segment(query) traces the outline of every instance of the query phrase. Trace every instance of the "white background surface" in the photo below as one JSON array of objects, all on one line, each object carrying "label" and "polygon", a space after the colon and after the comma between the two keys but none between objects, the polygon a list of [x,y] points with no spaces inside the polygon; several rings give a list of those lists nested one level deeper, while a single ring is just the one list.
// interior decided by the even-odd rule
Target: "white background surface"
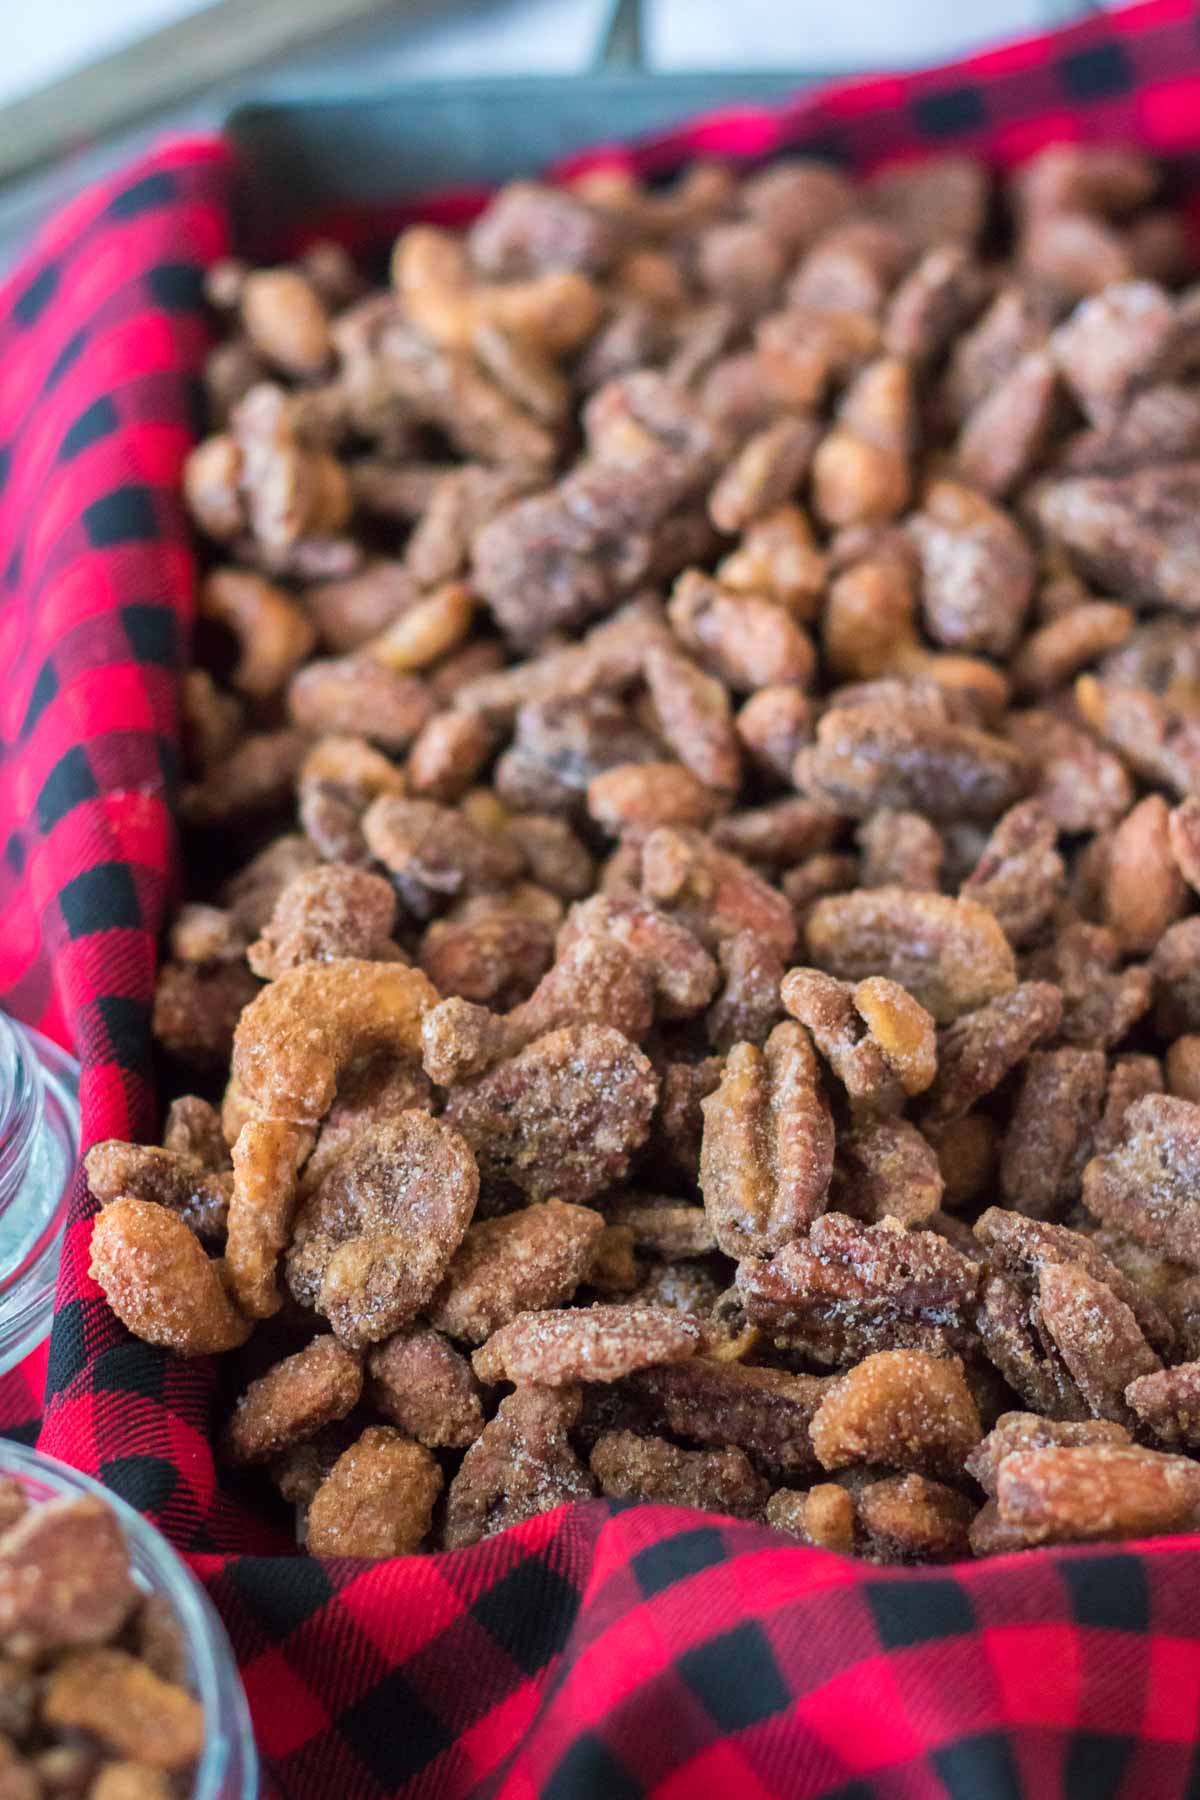
[{"label": "white background surface", "polygon": [[[657,67],[766,67],[774,65],[834,70],[919,62],[995,38],[1031,29],[1084,8],[1065,0],[646,0],[648,62]],[[342,45],[315,53],[321,64],[342,73],[368,60],[373,74],[456,75],[580,69],[588,65],[609,11],[611,0],[479,0],[462,7],[447,2],[444,19],[418,26],[385,19],[348,35]],[[0,66],[0,104],[184,15],[201,10],[205,0],[0,0],[5,28]],[[299,56],[277,66],[276,73],[312,66],[311,57]]]}]

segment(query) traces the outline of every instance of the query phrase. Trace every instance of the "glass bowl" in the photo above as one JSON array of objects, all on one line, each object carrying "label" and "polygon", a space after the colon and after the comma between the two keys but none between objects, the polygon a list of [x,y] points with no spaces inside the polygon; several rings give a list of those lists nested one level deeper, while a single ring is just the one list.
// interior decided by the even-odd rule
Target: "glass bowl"
[{"label": "glass bowl", "polygon": [[103,1499],[116,1514],[127,1542],[135,1581],[145,1592],[162,1595],[171,1607],[183,1634],[190,1688],[203,1707],[206,1727],[205,1741],[190,1800],[254,1800],[259,1792],[258,1760],[247,1706],[232,1650],[217,1613],[198,1582],[160,1533],[119,1497],[88,1476],[60,1462],[14,1442],[0,1440],[0,1476],[16,1479],[34,1502],[90,1495]]},{"label": "glass bowl", "polygon": [[58,1268],[79,1142],[79,1065],[40,1033],[0,1014],[0,1375],[13,1367],[48,1337],[53,1317]]}]

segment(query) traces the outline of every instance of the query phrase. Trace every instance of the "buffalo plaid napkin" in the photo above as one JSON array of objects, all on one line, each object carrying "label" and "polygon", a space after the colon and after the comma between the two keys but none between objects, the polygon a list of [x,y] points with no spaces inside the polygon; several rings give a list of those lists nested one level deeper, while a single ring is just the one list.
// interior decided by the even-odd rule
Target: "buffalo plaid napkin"
[{"label": "buffalo plaid napkin", "polygon": [[[130,1340],[86,1277],[91,1202],[79,1184],[68,1230],[39,1432],[34,1364],[0,1382],[0,1426],[97,1475],[156,1520],[209,1586],[238,1654],[270,1783],[288,1800],[376,1800],[395,1793],[441,1800],[691,1800],[697,1796],[1006,1800],[1018,1795],[1174,1799],[1200,1794],[1200,1544],[1191,1540],[1025,1554],[938,1570],[884,1571],[797,1546],[768,1530],[687,1510],[594,1503],[558,1510],[465,1552],[372,1565],[291,1555],[243,1488],[214,1466],[215,1373]],[[0,296],[0,993],[8,1006],[80,1053],[84,1141],[153,1132],[147,1027],[159,930],[176,875],[172,803],[178,773],[176,677],[187,652],[193,561],[178,496],[180,465],[197,429],[197,377],[206,343],[200,273],[229,246],[230,157],[219,143],[191,143],[163,150],[57,219]],[[730,112],[621,153],[643,172],[663,172],[698,152],[751,159],[798,146],[858,166],[948,145],[1011,162],[1060,137],[1140,141],[1181,170],[1181,191],[1200,194],[1200,20],[1194,0],[1157,0],[932,72],[859,81],[768,110]]]}]

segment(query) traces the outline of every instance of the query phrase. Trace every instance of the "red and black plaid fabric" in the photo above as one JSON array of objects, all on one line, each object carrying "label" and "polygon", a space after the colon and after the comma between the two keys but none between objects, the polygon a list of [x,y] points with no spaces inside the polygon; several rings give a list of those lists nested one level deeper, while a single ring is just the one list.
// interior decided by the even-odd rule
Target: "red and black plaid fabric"
[{"label": "red and black plaid fabric", "polygon": [[[214,1460],[215,1372],[136,1344],[112,1318],[87,1276],[90,1200],[79,1185],[67,1235],[39,1445],[98,1476],[150,1515],[192,1560],[223,1614],[240,1661],[270,1784],[286,1800],[378,1800],[396,1794],[451,1800],[685,1800],[698,1796],[1004,1800],[1023,1795],[1175,1800],[1200,1794],[1200,1539],[1027,1554],[929,1571],[880,1570],[793,1545],[769,1530],[680,1509],[588,1503],[543,1516],[467,1552],[372,1565],[297,1557]],[[79,203],[48,231],[0,299],[0,995],[82,1056],[85,1140],[153,1131],[147,1028],[159,926],[176,877],[172,800],[177,772],[176,677],[187,648],[193,566],[177,491],[181,462],[196,429],[197,378],[206,342],[201,269],[228,248],[230,159],[218,143],[171,147]],[[1136,140],[1172,162],[1200,201],[1200,13],[1195,0],[1156,0],[942,70],[846,84],[776,109],[731,112],[617,154],[655,175],[698,153],[754,159],[799,146],[858,167],[949,145],[1010,162],[1055,139]],[[0,1430],[33,1436],[37,1363],[0,1382]],[[443,217],[473,202],[443,197]]]}]

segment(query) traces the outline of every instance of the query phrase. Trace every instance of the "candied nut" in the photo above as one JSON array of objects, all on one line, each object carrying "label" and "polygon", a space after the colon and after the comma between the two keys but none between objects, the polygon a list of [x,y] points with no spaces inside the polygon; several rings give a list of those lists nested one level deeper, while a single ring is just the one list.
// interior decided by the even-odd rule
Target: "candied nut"
[{"label": "candied nut", "polygon": [[857,982],[869,976],[883,976],[903,988],[942,1025],[1012,990],[1017,978],[1012,950],[993,914],[970,899],[953,899],[937,894],[883,886],[874,890],[835,895],[819,900],[808,917],[806,932],[808,951],[815,964],[842,979]]},{"label": "candied nut", "polygon": [[760,772],[782,784],[789,783],[797,751],[811,738],[811,704],[800,690],[790,685],[772,684],[757,690],[740,708],[735,721],[737,736]]},{"label": "candied nut", "polygon": [[501,756],[496,768],[496,790],[512,806],[533,807],[549,812],[574,811],[594,776],[615,765],[660,760],[662,745],[631,718],[623,705],[602,695],[545,699],[524,704],[517,713],[514,745]]},{"label": "candied nut", "polygon": [[172,1800],[172,1789],[169,1778],[161,1771],[141,1762],[120,1761],[109,1763],[101,1768],[88,1792],[88,1800]]},{"label": "candied nut", "polygon": [[910,366],[898,357],[884,357],[868,364],[855,378],[839,402],[837,423],[820,441],[813,459],[812,481],[814,509],[830,528],[864,524],[880,524],[896,517],[908,500],[910,483],[909,460],[915,420]]},{"label": "candied nut", "polygon": [[1041,348],[1025,354],[988,394],[981,398],[964,420],[956,447],[955,468],[965,483],[992,497],[1002,496],[1024,479],[1040,457],[1054,423],[1058,400],[1058,372],[1051,356]]},{"label": "candied nut", "polygon": [[475,1373],[486,1383],[508,1380],[519,1385],[534,1382],[559,1388],[579,1381],[610,1382],[653,1364],[678,1362],[693,1354],[701,1341],[696,1324],[681,1314],[635,1304],[600,1304],[587,1308],[571,1308],[560,1311],[539,1310],[523,1312],[493,1333],[472,1358]]},{"label": "candied nut", "polygon": [[832,1470],[862,1463],[919,1471],[955,1473],[982,1435],[978,1413],[957,1359],[939,1358],[918,1350],[892,1350],[869,1356],[834,1381],[823,1397],[809,1427],[813,1446],[821,1467]]},{"label": "candied nut", "polygon": [[247,936],[257,936],[267,923],[279,895],[295,875],[316,865],[318,858],[313,846],[299,834],[284,834],[273,841],[233,876],[225,886],[224,892],[232,913]]},{"label": "candied nut", "polygon": [[218,1241],[224,1233],[233,1180],[227,1172],[213,1169],[189,1153],[107,1140],[92,1146],[83,1160],[90,1190],[103,1208],[124,1197],[156,1203],[178,1216],[188,1228],[207,1241]]},{"label": "candied nut", "polygon": [[523,1386],[502,1400],[497,1413],[467,1452],[448,1489],[444,1541],[446,1550],[463,1548],[510,1526],[573,1500],[593,1496],[595,1484],[576,1455],[567,1433],[579,1420],[582,1400],[578,1389]]},{"label": "candied nut", "polygon": [[495,278],[520,278],[549,271],[573,270],[600,274],[610,265],[620,247],[623,233],[616,218],[567,189],[525,181],[510,183],[496,195],[468,232],[467,245],[474,267]]},{"label": "candied nut", "polygon": [[1094,1416],[1129,1424],[1132,1416],[1123,1398],[1126,1387],[1137,1378],[1162,1368],[1159,1359],[1147,1342],[1132,1312],[1107,1286],[1095,1280],[1079,1265],[1044,1263],[1038,1274],[1038,1304],[1042,1330],[1049,1335]]},{"label": "candied nut", "polygon": [[736,1285],[750,1321],[774,1332],[786,1332],[812,1359],[834,1365],[894,1345],[936,1350],[970,1342],[967,1321],[977,1286],[978,1267],[933,1231],[905,1230],[892,1220],[866,1227],[840,1214],[829,1213],[816,1221],[807,1239],[796,1239],[782,1249],[770,1263],[746,1261],[739,1266]]},{"label": "candied nut", "polygon": [[787,1021],[775,1027],[762,1050],[749,1043],[737,1043],[728,1054],[718,1089],[701,1103],[704,1119],[699,1178],[707,1213],[718,1244],[730,1256],[770,1254],[806,1228],[823,1208],[833,1165],[834,1139],[832,1119],[820,1090],[817,1061],[805,1028]]},{"label": "candied nut", "polygon": [[1150,970],[1141,966],[1116,970],[1119,951],[1116,938],[1109,930],[1077,921],[1065,927],[1051,945],[1033,952],[1028,961],[1029,973],[1056,983],[1062,993],[1063,1011],[1060,1034],[1069,1043],[1106,1047],[1119,1042],[1150,1005],[1153,984]]},{"label": "candied nut", "polygon": [[1140,1448],[1103,1444],[1058,1446],[1012,1453],[1001,1462],[997,1478],[997,1505],[1001,1522],[1020,1531],[1022,1543],[1075,1542],[1147,1536],[1193,1528],[1200,1501],[1200,1469],[1192,1460]]},{"label": "candied nut", "polygon": [[704,1256],[716,1249],[716,1242],[705,1208],[670,1196],[629,1191],[605,1198],[603,1215],[611,1224],[628,1228],[636,1250],[672,1261]]},{"label": "candied nut", "polygon": [[554,928],[548,921],[499,909],[491,914],[462,921],[435,920],[422,938],[420,963],[440,993],[446,996],[458,996],[475,1003],[509,1008],[528,996],[549,968],[554,954]]},{"label": "candied nut", "polygon": [[662,1069],[660,1094],[647,1153],[651,1158],[662,1156],[691,1182],[695,1177],[700,1154],[703,1121],[702,1102],[718,1085],[723,1065],[721,1057],[709,1057],[698,1063],[684,1061],[668,1062]]},{"label": "candied nut", "polygon": [[1086,724],[1118,751],[1129,767],[1146,781],[1167,787],[1186,798],[1200,780],[1200,729],[1188,708],[1169,693],[1161,696],[1142,687],[1125,686],[1088,675],[1080,676],[1075,685],[1075,703]]},{"label": "candied nut", "polygon": [[409,1554],[417,1549],[430,1530],[434,1507],[443,1485],[442,1471],[430,1451],[389,1426],[369,1426],[352,1446],[341,1455],[311,1501],[307,1517],[307,1547],[313,1555],[382,1558]]},{"label": "candied nut", "polygon": [[1027,1297],[1033,1297],[1041,1268],[1047,1265],[1076,1265],[1096,1283],[1109,1289],[1134,1315],[1146,1339],[1167,1351],[1172,1347],[1173,1327],[1148,1288],[1128,1278],[1100,1247],[1095,1237],[1051,1222],[1035,1221],[993,1206],[983,1213],[973,1229],[985,1249],[986,1257]]},{"label": "candied nut", "polygon": [[835,705],[820,718],[815,745],[800,749],[793,768],[797,787],[825,801],[829,808],[860,819],[884,807],[916,810],[937,823],[961,820],[989,822],[1017,799],[1026,785],[1027,767],[1022,753],[990,733],[940,718],[926,709],[871,700],[861,704]]},{"label": "candied nut", "polygon": [[434,712],[433,701],[425,684],[416,676],[395,673],[369,655],[361,651],[352,655],[309,661],[291,681],[288,692],[289,711],[295,723],[307,731],[337,734],[358,734],[388,750],[404,750]]},{"label": "candied nut", "polygon": [[1160,794],[1151,794],[1137,804],[1116,828],[1107,859],[1103,897],[1105,921],[1116,933],[1124,953],[1131,955],[1150,952],[1187,907],[1188,889],[1171,851],[1168,804]]},{"label": "candied nut", "polygon": [[967,1554],[968,1527],[977,1509],[974,1502],[956,1490],[918,1474],[912,1473],[868,1483],[857,1495],[857,1515],[871,1552],[882,1562],[945,1561]]},{"label": "candied nut", "polygon": [[853,1106],[870,1111],[900,1111],[906,1099],[928,1088],[936,1072],[936,1038],[933,1017],[900,986],[884,978],[872,977],[853,987],[812,969],[794,969],[785,976],[779,992],[785,1009],[810,1030],[818,1046],[843,1083]]},{"label": "candied nut", "polygon": [[327,1424],[345,1417],[357,1403],[363,1386],[360,1360],[332,1336],[321,1336],[253,1381],[239,1400],[229,1427],[228,1449],[235,1463],[249,1463],[269,1460],[294,1443],[311,1437]]},{"label": "candied nut", "polygon": [[183,493],[189,513],[200,530],[219,543],[237,538],[246,526],[245,510],[240,490],[242,470],[242,453],[234,438],[223,433],[204,439],[188,453],[183,466]]},{"label": "candied nut", "polygon": [[274,979],[284,971],[312,961],[327,962],[348,957],[384,961],[398,954],[391,938],[396,918],[396,897],[389,881],[365,870],[334,862],[299,874],[283,889],[261,936],[246,953],[252,970],[265,979]]},{"label": "candied nut", "polygon": [[1055,1446],[1074,1447],[1106,1444],[1121,1446],[1130,1444],[1129,1433],[1124,1426],[1108,1420],[1067,1421],[1044,1418],[1032,1413],[1006,1412],[999,1417],[995,1425],[966,1459],[964,1468],[994,1499],[999,1469],[1005,1457],[1018,1451],[1031,1451]]},{"label": "candied nut", "polygon": [[832,843],[838,834],[841,820],[824,805],[802,796],[789,796],[755,807],[749,807],[727,814],[715,822],[710,831],[710,842],[754,864],[761,864],[768,870],[793,866]]},{"label": "candied nut", "polygon": [[645,675],[658,726],[668,745],[698,780],[710,790],[736,790],[740,777],[740,756],[728,696],[722,684],[704,672],[689,658],[655,646],[646,654]]},{"label": "candied nut", "polygon": [[433,1324],[454,1338],[478,1345],[521,1313],[565,1304],[586,1278],[604,1228],[603,1218],[592,1210],[550,1199],[499,1218],[480,1220],[470,1226],[425,1312]]},{"label": "candied nut", "polygon": [[1000,1148],[999,1189],[1006,1206],[1035,1219],[1060,1219],[1079,1198],[1084,1164],[1092,1152],[1092,1140],[1104,1100],[1107,1072],[1102,1051],[1069,1047],[1034,1052],[1026,1059],[1017,1100]]},{"label": "candied nut", "polygon": [[233,1189],[228,1208],[225,1271],[232,1298],[248,1319],[267,1318],[279,1310],[283,1300],[276,1283],[277,1260],[289,1241],[296,1202],[298,1168],[312,1147],[313,1135],[310,1129],[276,1120],[249,1120],[242,1128],[232,1149]]},{"label": "candied nut", "polygon": [[476,534],[508,505],[529,492],[531,481],[523,470],[511,468],[498,469],[472,464],[448,470],[437,478],[419,514],[405,549],[405,569],[421,589],[433,588],[463,574],[469,565],[472,541]]},{"label": "candied nut", "polygon": [[355,1143],[363,1132],[376,1125],[394,1122],[399,1115],[414,1110],[433,1111],[430,1084],[420,1068],[379,1053],[353,1065],[339,1081],[337,1096],[319,1128],[316,1144],[303,1169],[301,1189],[307,1193],[317,1186],[336,1161]]},{"label": "candied nut", "polygon": [[1100,746],[1090,734],[1046,711],[1009,714],[1004,731],[1027,757],[1038,782],[1032,796],[1063,832],[1099,831],[1117,823],[1134,799],[1132,781],[1119,758]]},{"label": "candied nut", "polygon": [[131,1575],[128,1549],[113,1510],[97,1497],[56,1499],[30,1508],[8,1524],[0,1541],[0,1623],[7,1654],[26,1662],[67,1648],[106,1642],[118,1632],[137,1604],[141,1594]]},{"label": "candied nut", "polygon": [[1133,1102],[1148,1093],[1160,1093],[1164,1091],[1162,1071],[1157,1059],[1151,1056],[1128,1054],[1114,1057],[1108,1079],[1103,1111],[1094,1135],[1093,1150],[1095,1155],[1105,1154],[1116,1147],[1122,1136],[1126,1114]]},{"label": "candied nut", "polygon": [[926,1223],[941,1206],[944,1185],[937,1153],[914,1126],[902,1120],[877,1120],[859,1126],[850,1133],[839,1133],[831,1192],[836,1209],[871,1224],[891,1217],[906,1226]]},{"label": "candied nut", "polygon": [[480,1075],[514,1052],[517,1044],[506,1017],[496,1015],[486,1008],[454,996],[432,1007],[424,1016],[421,1027],[423,1068],[429,1080],[441,1086],[451,1087],[473,1076]]},{"label": "candied nut", "polygon": [[363,1131],[301,1206],[286,1260],[287,1281],[294,1298],[328,1318],[339,1338],[356,1349],[377,1342],[412,1320],[431,1297],[464,1236],[478,1197],[478,1174],[468,1144],[446,1123],[415,1110]]},{"label": "candied nut", "polygon": [[779,989],[785,966],[782,958],[752,932],[741,932],[723,941],[718,950],[718,958],[724,977],[724,985],[706,1017],[707,1036],[713,1049],[721,1054],[743,1041],[761,1046],[781,1015]]},{"label": "candied nut", "polygon": [[481,1173],[511,1181],[536,1201],[555,1196],[571,1201],[586,1199],[625,1177],[631,1155],[647,1137],[658,1086],[648,1059],[615,1029],[583,1024],[549,1032],[491,1071],[454,1088],[447,1105],[446,1120],[460,1131],[479,1157]]},{"label": "candied nut", "polygon": [[664,827],[651,832],[639,849],[640,886],[643,898],[685,925],[706,948],[715,949],[722,940],[744,930],[754,932],[783,958],[789,957],[796,943],[796,924],[789,902],[739,858],[696,831]]},{"label": "candied nut", "polygon": [[466,712],[448,711],[433,715],[419,730],[410,747],[406,767],[409,785],[414,795],[444,802],[459,799],[489,760],[494,744],[491,732],[481,717]]},{"label": "candied nut", "polygon": [[717,578],[725,590],[763,594],[782,604],[804,623],[816,618],[826,580],[828,560],[818,546],[807,517],[799,505],[778,506],[750,524],[736,548],[723,557],[717,567]]},{"label": "candied nut", "polygon": [[733,1447],[717,1450],[685,1451],[661,1437],[643,1437],[625,1429],[601,1434],[590,1453],[590,1466],[602,1493],[610,1498],[695,1507],[750,1518],[760,1514],[768,1494],[767,1482],[757,1474],[743,1451]]},{"label": "candied nut", "polygon": [[1036,695],[1048,694],[1063,686],[1106,653],[1125,643],[1135,626],[1132,609],[1110,601],[1086,601],[1045,624],[1026,639],[1013,662],[1012,673],[1018,690]]},{"label": "candied nut", "polygon": [[155,1040],[171,1055],[195,1067],[206,1068],[227,1062],[240,1014],[259,992],[259,982],[242,962],[204,966],[167,962],[159,968],[150,1027]]},{"label": "candied nut", "polygon": [[100,1285],[113,1312],[135,1336],[191,1357],[240,1347],[251,1333],[251,1322],[241,1316],[230,1300],[217,1263],[210,1262],[196,1237],[176,1214],[150,1201],[121,1197],[99,1214],[92,1229],[90,1277]]},{"label": "candied nut", "polygon": [[1150,1432],[1159,1443],[1190,1450],[1200,1445],[1200,1364],[1189,1362],[1165,1369],[1150,1370],[1130,1382],[1125,1391],[1125,1400],[1142,1427]]},{"label": "candied nut", "polygon": [[1192,889],[1200,893],[1200,799],[1188,798],[1170,812],[1168,820],[1169,843],[1176,865]]},{"label": "candied nut", "polygon": [[856,1518],[854,1500],[846,1489],[835,1483],[819,1483],[803,1492],[785,1488],[776,1490],[767,1501],[764,1513],[765,1523],[799,1538],[806,1544],[847,1555],[854,1551]]},{"label": "candied nut", "polygon": [[1093,1158],[1083,1171],[1083,1204],[1098,1221],[1193,1268],[1200,1267],[1200,1217],[1194,1199],[1200,1174],[1200,1106],[1174,1096],[1151,1093],[1133,1102],[1125,1113],[1120,1142],[1105,1154]]},{"label": "candied nut", "polygon": [[436,906],[458,896],[499,889],[521,876],[525,859],[513,843],[481,831],[463,811],[442,807],[431,801],[383,795],[372,803],[363,817],[363,833],[371,852],[391,873],[407,907],[419,917],[426,917]]},{"label": "candied nut", "polygon": [[239,961],[246,952],[246,938],[234,916],[223,909],[208,904],[183,904],[173,920],[168,939],[169,956],[180,963],[205,964]]},{"label": "candied nut", "polygon": [[929,633],[940,645],[1006,657],[1014,650],[1033,592],[1035,569],[1028,543],[1011,518],[972,489],[947,481],[935,481],[926,492],[924,510],[907,521],[921,562],[923,616]]},{"label": "candied nut", "polygon": [[741,186],[740,201],[778,242],[793,250],[803,249],[852,210],[854,203],[853,189],[845,174],[817,159],[798,155],[782,157],[749,177]]},{"label": "candied nut", "polygon": [[[1172,1036],[1200,1028],[1200,918],[1189,917],[1168,928],[1155,948],[1149,963],[1149,973],[1153,983],[1155,1028],[1164,1036]],[[1146,970],[1136,971],[1145,978]]]},{"label": "candied nut", "polygon": [[1048,483],[1034,498],[1035,515],[1051,543],[1063,547],[1077,567],[1102,590],[1189,611],[1195,611],[1195,577],[1200,545],[1194,516],[1200,469],[1194,461],[1143,468],[1119,476],[1081,476]]},{"label": "candied nut", "polygon": [[937,830],[922,814],[900,810],[880,809],[869,816],[855,833],[862,855],[858,885],[865,888],[892,886],[938,890],[945,846]]},{"label": "candied nut", "polygon": [[936,1153],[944,1185],[943,1206],[952,1210],[964,1207],[981,1197],[991,1182],[996,1156],[996,1128],[991,1119],[982,1112],[970,1112],[940,1128],[937,1134]]},{"label": "candied nut", "polygon": [[533,884],[564,900],[574,900],[588,894],[594,886],[595,872],[592,857],[565,819],[549,815],[522,813],[507,818],[504,827],[505,834],[525,858]]},{"label": "candied nut", "polygon": [[244,726],[244,707],[237,697],[219,690],[207,670],[194,668],[182,672],[179,691],[180,723],[186,764],[190,773],[199,773],[225,760],[241,734]]},{"label": "candied nut", "polygon": [[1127,281],[1111,285],[1081,302],[1066,321],[1055,330],[1050,341],[1057,365],[1079,404],[1093,424],[1101,427],[1115,423],[1127,405],[1134,389],[1148,381],[1163,364],[1176,333],[1175,309],[1169,296],[1152,281]]},{"label": "candied nut", "polygon": [[42,1723],[63,1731],[85,1733],[121,1756],[168,1771],[185,1770],[197,1760],[204,1745],[205,1725],[201,1704],[177,1684],[165,1682],[135,1656],[115,1647],[76,1650],[56,1663],[48,1678],[41,1708]]},{"label": "candied nut", "polygon": [[241,817],[278,808],[289,799],[292,782],[309,743],[303,731],[288,728],[247,734],[225,757],[207,767],[199,781],[185,788],[180,803],[185,821],[200,826],[217,826]]},{"label": "candied nut", "polygon": [[709,823],[723,805],[721,795],[705,787],[682,763],[662,762],[618,765],[594,777],[587,790],[588,813],[603,830],[614,836],[627,832],[646,832],[658,826],[701,826]]},{"label": "candied nut", "polygon": [[1167,1050],[1165,1061],[1168,1092],[1195,1103],[1200,1100],[1200,1035],[1188,1034],[1176,1039]]},{"label": "candied nut", "polygon": [[463,1448],[475,1440],[483,1429],[484,1417],[478,1388],[466,1359],[436,1331],[418,1325],[397,1334],[372,1349],[368,1357],[371,1402],[391,1424],[427,1447]]},{"label": "candied nut", "polygon": [[307,963],[286,972],[264,989],[241,1015],[233,1042],[233,1075],[246,1098],[266,1116],[300,1123],[318,1121],[332,1104],[341,1074],[355,1061],[380,1050],[413,1062],[419,1059],[421,1018],[437,1001],[436,991],[421,972],[398,964],[347,959],[328,964]]},{"label": "candied nut", "polygon": [[766,596],[723,589],[714,579],[695,570],[687,570],[677,582],[667,612],[682,643],[706,661],[725,684],[735,692],[749,694],[768,684],[793,683],[803,687],[810,684],[815,668],[815,654],[807,634],[791,613],[776,601]]},{"label": "candied nut", "polygon": [[630,1379],[631,1390],[657,1413],[671,1434],[697,1443],[721,1447],[732,1444],[748,1453],[757,1466],[787,1474],[810,1473],[817,1467],[809,1436],[809,1424],[829,1384],[828,1378],[791,1374],[781,1369],[759,1367],[698,1354],[681,1363],[663,1364],[636,1372]]},{"label": "candied nut", "polygon": [[830,586],[822,618],[822,647],[832,675],[841,680],[868,680],[909,666],[920,649],[915,624],[916,597],[911,572],[898,557],[867,557],[839,573]]},{"label": "candied nut", "polygon": [[588,1270],[586,1286],[603,1297],[624,1297],[632,1295],[641,1286],[642,1270],[636,1258],[633,1234],[627,1225],[605,1224],[597,1242],[597,1247]]},{"label": "candied nut", "polygon": [[998,822],[978,863],[960,890],[961,896],[984,906],[995,915],[1010,942],[1017,948],[1030,940],[1051,915],[1061,895],[1065,879],[1065,866],[1056,849],[1057,825],[1037,800],[1028,800],[1010,809]]},{"label": "candied nut", "polygon": [[1101,220],[1083,212],[1058,211],[1035,214],[1024,226],[1017,249],[1029,277],[1065,300],[1073,300],[1123,281],[1133,273],[1131,259],[1121,234]]},{"label": "candied nut", "polygon": [[937,1050],[937,1074],[927,1093],[923,1118],[931,1130],[969,1111],[981,1097],[993,1091],[1035,1044],[1057,1032],[1062,1016],[1062,999],[1058,989],[1046,982],[1027,982],[955,1021],[940,1034]]},{"label": "candied nut", "polygon": [[332,347],[326,311],[315,286],[306,275],[294,267],[252,270],[241,279],[239,302],[243,325],[256,350],[268,361],[291,375],[308,376],[319,374],[330,358]]},{"label": "candied nut", "polygon": [[398,675],[424,669],[459,646],[470,630],[475,603],[471,590],[462,582],[449,582],[416,600],[402,611],[381,633],[362,646],[362,652]]},{"label": "candied nut", "polygon": [[750,437],[718,480],[709,497],[709,513],[718,530],[731,535],[739,533],[792,497],[806,476],[821,429],[811,416],[785,414]]},{"label": "candied nut", "polygon": [[285,592],[254,573],[229,566],[212,571],[200,585],[197,604],[198,616],[226,627],[238,641],[239,657],[229,676],[232,687],[253,698],[264,698],[280,691],[313,648],[317,637],[312,622]]},{"label": "candied nut", "polygon": [[510,1054],[550,1031],[566,1027],[601,1026],[613,1028],[634,1043],[646,1036],[654,1016],[654,991],[651,972],[644,958],[615,937],[586,933],[573,937],[527,1000],[518,1005],[506,1017]]}]

